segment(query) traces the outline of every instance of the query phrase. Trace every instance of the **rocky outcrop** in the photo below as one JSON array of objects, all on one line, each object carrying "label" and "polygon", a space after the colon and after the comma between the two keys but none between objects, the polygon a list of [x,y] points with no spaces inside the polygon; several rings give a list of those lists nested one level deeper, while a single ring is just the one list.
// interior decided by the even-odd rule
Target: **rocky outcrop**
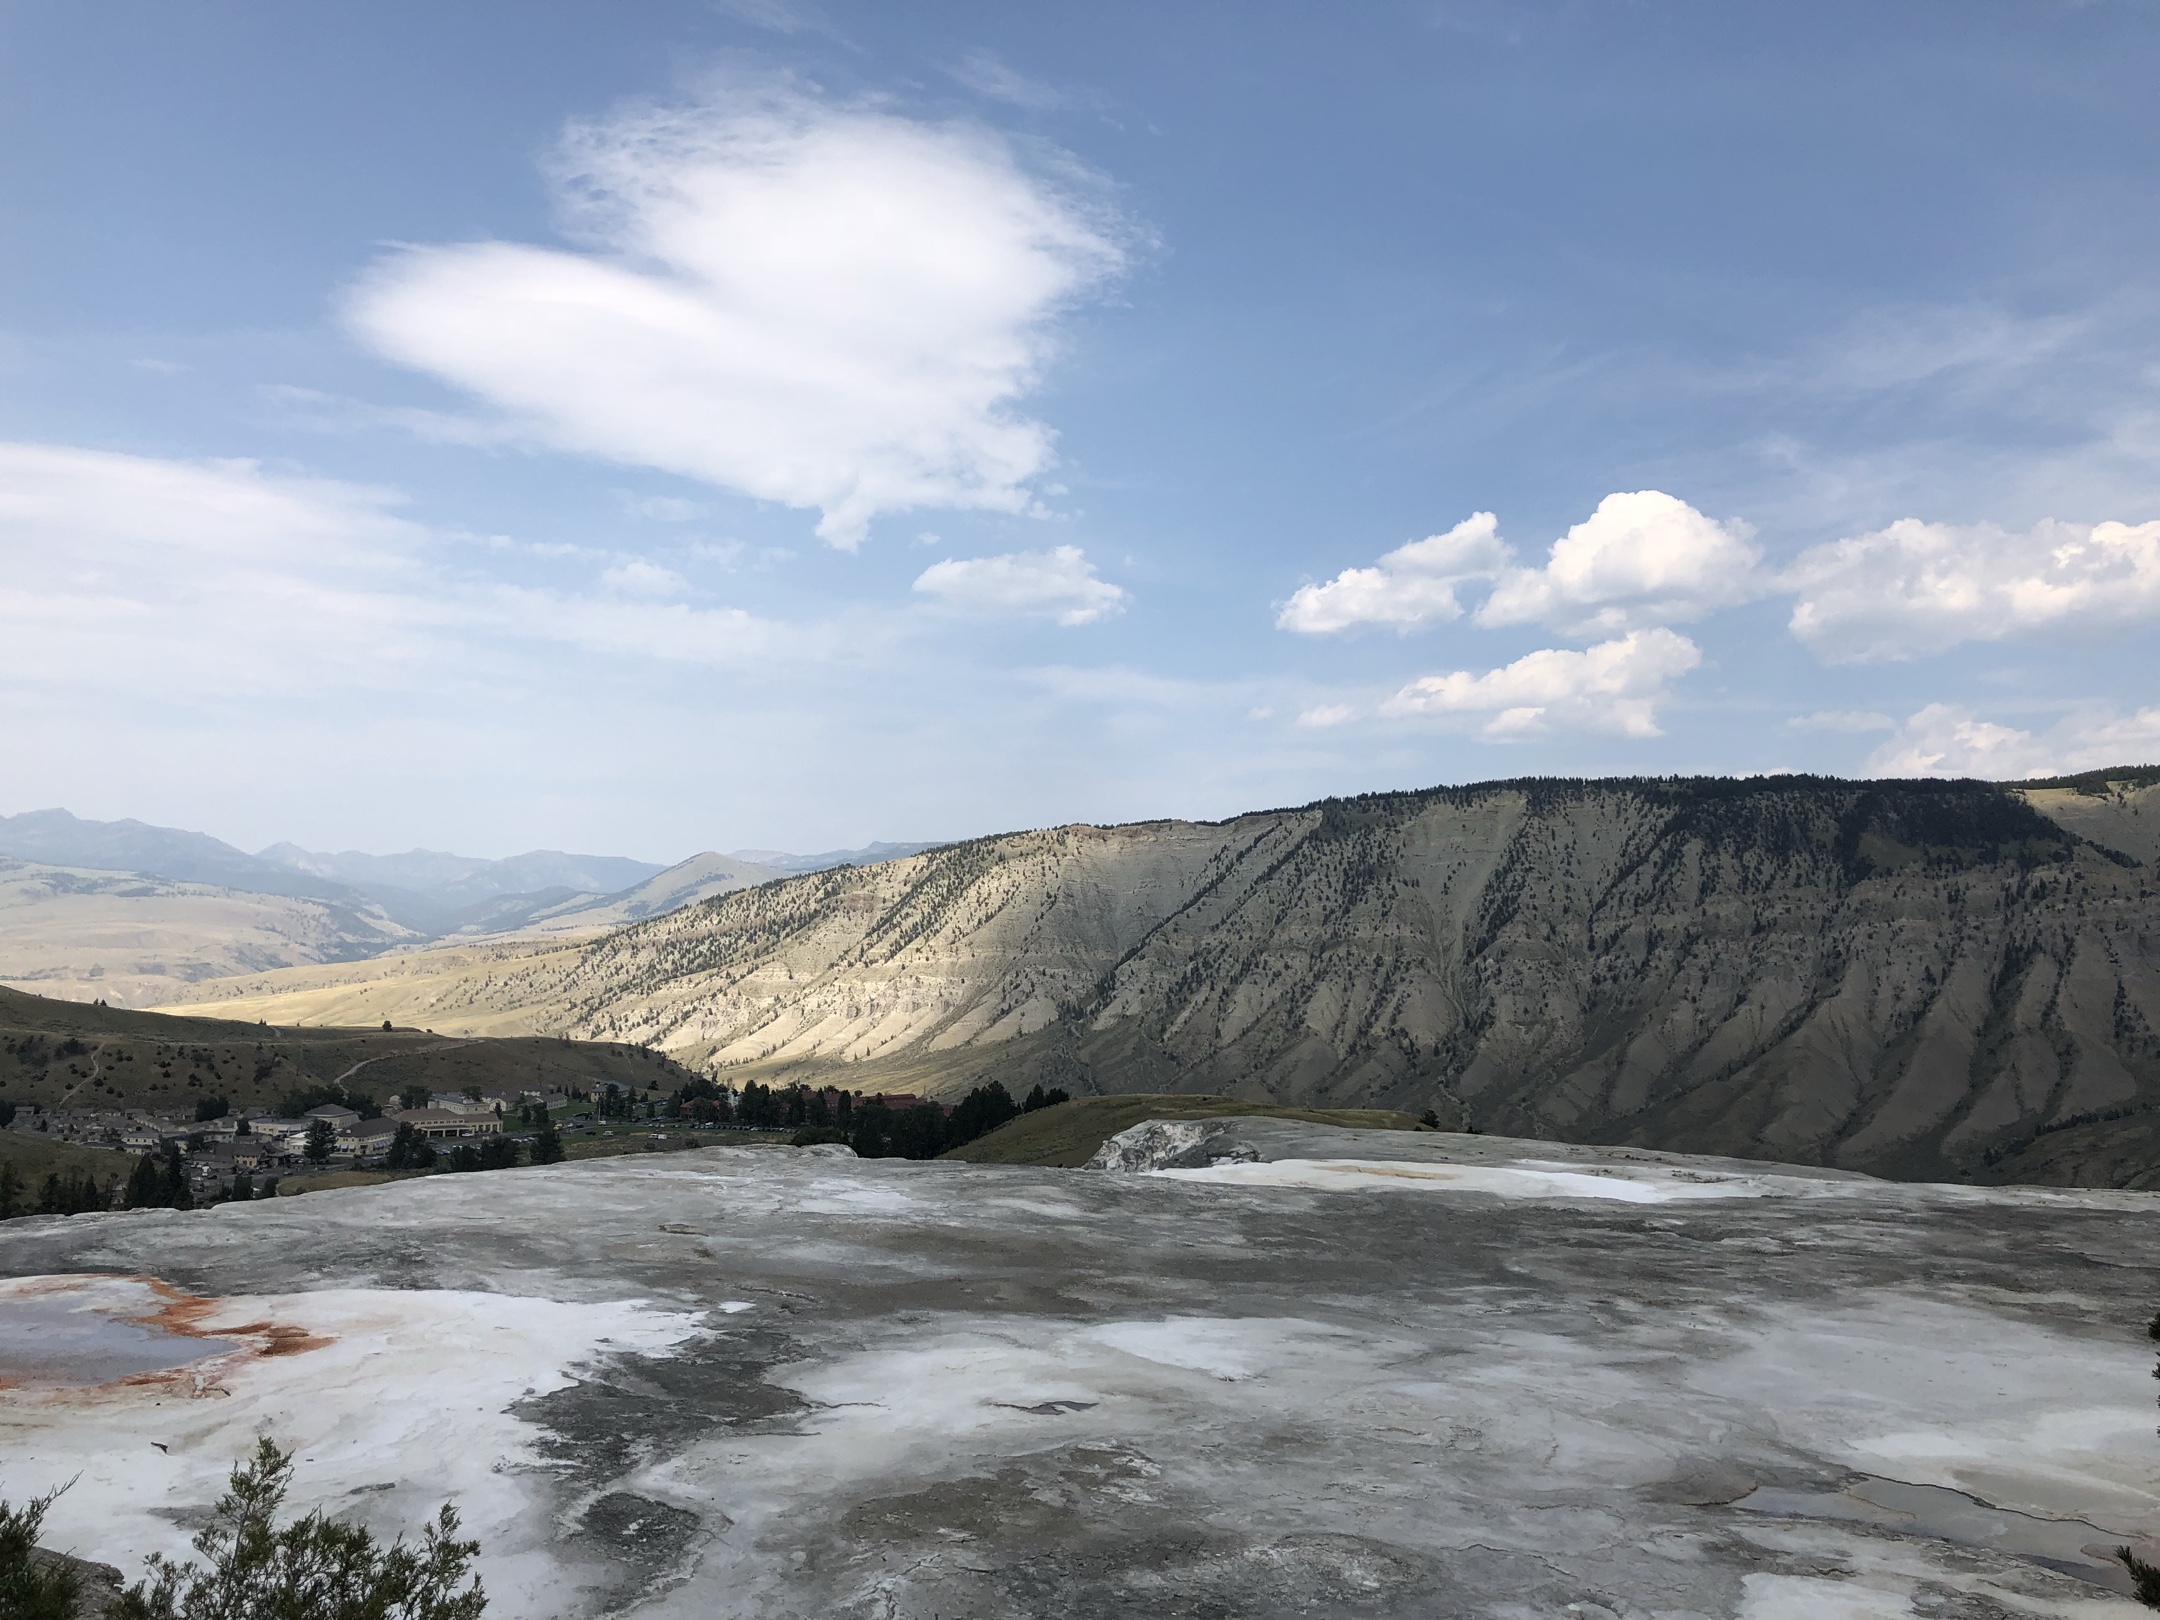
[{"label": "rocky outcrop", "polygon": [[1223,1162],[1256,1162],[1261,1155],[1253,1147],[1225,1140],[1234,1123],[1226,1120],[1176,1121],[1145,1121],[1108,1138],[1083,1167],[1092,1170],[1131,1174],[1166,1169],[1202,1168]]}]

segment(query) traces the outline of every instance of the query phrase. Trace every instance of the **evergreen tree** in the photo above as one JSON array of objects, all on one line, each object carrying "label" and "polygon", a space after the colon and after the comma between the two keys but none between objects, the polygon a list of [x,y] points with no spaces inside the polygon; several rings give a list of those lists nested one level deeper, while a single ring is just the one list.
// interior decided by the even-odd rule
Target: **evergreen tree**
[{"label": "evergreen tree", "polygon": [[477,1150],[478,1168],[485,1170],[512,1168],[518,1164],[520,1145],[514,1138],[497,1135],[482,1139]]},{"label": "evergreen tree", "polygon": [[101,1185],[88,1171],[55,1172],[48,1175],[42,1189],[37,1213],[45,1214],[70,1215],[108,1209],[111,1203],[111,1188]]},{"label": "evergreen tree", "polygon": [[192,1207],[186,1172],[176,1143],[167,1143],[161,1151],[142,1155],[130,1175],[123,1196],[124,1208],[169,1208],[184,1209]]},{"label": "evergreen tree", "polygon": [[917,1160],[933,1159],[947,1147],[947,1121],[942,1109],[935,1103],[924,1101],[895,1115],[891,1124],[890,1149],[891,1155]]},{"label": "evergreen tree", "polygon": [[553,1123],[546,1123],[532,1143],[532,1161],[536,1166],[561,1162],[566,1158],[566,1152],[559,1133]]},{"label": "evergreen tree", "polygon": [[81,1588],[80,1574],[67,1566],[36,1559],[33,1555],[46,1511],[60,1492],[56,1491],[32,1499],[20,1510],[0,1501],[0,1614],[11,1620],[74,1620]]},{"label": "evergreen tree", "polygon": [[326,1163],[335,1146],[335,1132],[327,1120],[315,1119],[309,1127],[303,1151],[305,1157],[318,1167]]},{"label": "evergreen tree", "polygon": [[[986,1085],[973,1088],[955,1109],[949,1121],[945,1121],[943,1140],[946,1148],[959,1146],[1003,1125],[1021,1112],[1001,1082],[993,1081]],[[1039,1085],[1031,1096],[1040,1095]]]},{"label": "evergreen tree", "polygon": [[852,1111],[850,1145],[859,1157],[868,1159],[885,1157],[891,1153],[890,1136],[891,1112],[881,1100],[874,1099],[865,1105]]},{"label": "evergreen tree", "polygon": [[25,1184],[21,1173],[12,1161],[0,1161],[0,1220],[10,1219],[21,1213]]},{"label": "evergreen tree", "polygon": [[162,1168],[156,1154],[146,1153],[139,1158],[130,1174],[125,1193],[125,1206],[130,1209],[139,1208],[168,1207],[168,1196]]}]

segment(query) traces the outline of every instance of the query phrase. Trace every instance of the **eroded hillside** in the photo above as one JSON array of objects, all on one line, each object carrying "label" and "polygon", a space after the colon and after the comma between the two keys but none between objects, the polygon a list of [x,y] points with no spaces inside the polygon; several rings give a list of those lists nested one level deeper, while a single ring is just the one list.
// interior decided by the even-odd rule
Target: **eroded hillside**
[{"label": "eroded hillside", "polygon": [[2120,786],[2084,782],[2022,792],[1978,783],[1855,783],[1813,779],[1505,783],[1337,801],[1217,823],[1074,827],[984,839],[873,867],[826,872],[740,891],[569,950],[472,958],[434,973],[422,956],[381,972],[317,969],[313,991],[271,974],[230,1010],[285,1010],[292,994],[334,995],[342,1014],[655,1043],[689,1062],[760,1074],[957,1090],[988,1074],[1084,1089],[1230,1092],[1285,1103],[1423,1108],[1486,1129],[1745,1154],[1923,1175],[2022,1173],[2122,1182],[2160,1163],[2150,1132],[2160,1083],[2160,909],[2151,862],[2160,795],[2144,772]]}]

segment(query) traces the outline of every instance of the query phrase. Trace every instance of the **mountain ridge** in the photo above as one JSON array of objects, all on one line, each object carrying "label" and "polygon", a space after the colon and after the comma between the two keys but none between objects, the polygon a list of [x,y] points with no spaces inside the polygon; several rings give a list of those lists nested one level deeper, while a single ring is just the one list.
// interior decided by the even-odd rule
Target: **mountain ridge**
[{"label": "mountain ridge", "polygon": [[1905,1175],[1985,1175],[2046,1142],[2064,1174],[2114,1175],[2108,1154],[2147,1152],[2160,1087],[2160,919],[2150,851],[2160,852],[2160,771],[2143,767],[2045,783],[1859,782],[1824,777],[1527,779],[1332,799],[1208,823],[1163,821],[994,835],[872,867],[835,869],[734,892],[563,950],[472,958],[437,972],[422,952],[395,965],[300,969],[218,987],[254,1014],[292,994],[355,1013],[456,1028],[458,1020],[650,1043],[729,1076],[958,1091],[987,1077],[1088,1091],[1213,1092],[1290,1105],[1398,1107],[1489,1130],[1786,1159]]}]

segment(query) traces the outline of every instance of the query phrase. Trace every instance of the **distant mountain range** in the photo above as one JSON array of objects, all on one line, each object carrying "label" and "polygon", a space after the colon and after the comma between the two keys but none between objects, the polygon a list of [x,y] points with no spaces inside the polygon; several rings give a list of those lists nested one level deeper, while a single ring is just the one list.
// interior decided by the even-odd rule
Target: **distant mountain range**
[{"label": "distant mountain range", "polygon": [[758,850],[763,860],[705,852],[669,867],[625,857],[536,850],[497,860],[418,849],[395,855],[312,851],[284,841],[252,854],[211,836],[132,820],[104,822],[49,808],[0,818],[0,981],[59,995],[147,1006],[206,978],[308,963],[347,961],[434,940],[531,934],[558,937],[612,928],[735,889],[836,866],[869,864],[935,845],[885,844],[808,856]]}]

